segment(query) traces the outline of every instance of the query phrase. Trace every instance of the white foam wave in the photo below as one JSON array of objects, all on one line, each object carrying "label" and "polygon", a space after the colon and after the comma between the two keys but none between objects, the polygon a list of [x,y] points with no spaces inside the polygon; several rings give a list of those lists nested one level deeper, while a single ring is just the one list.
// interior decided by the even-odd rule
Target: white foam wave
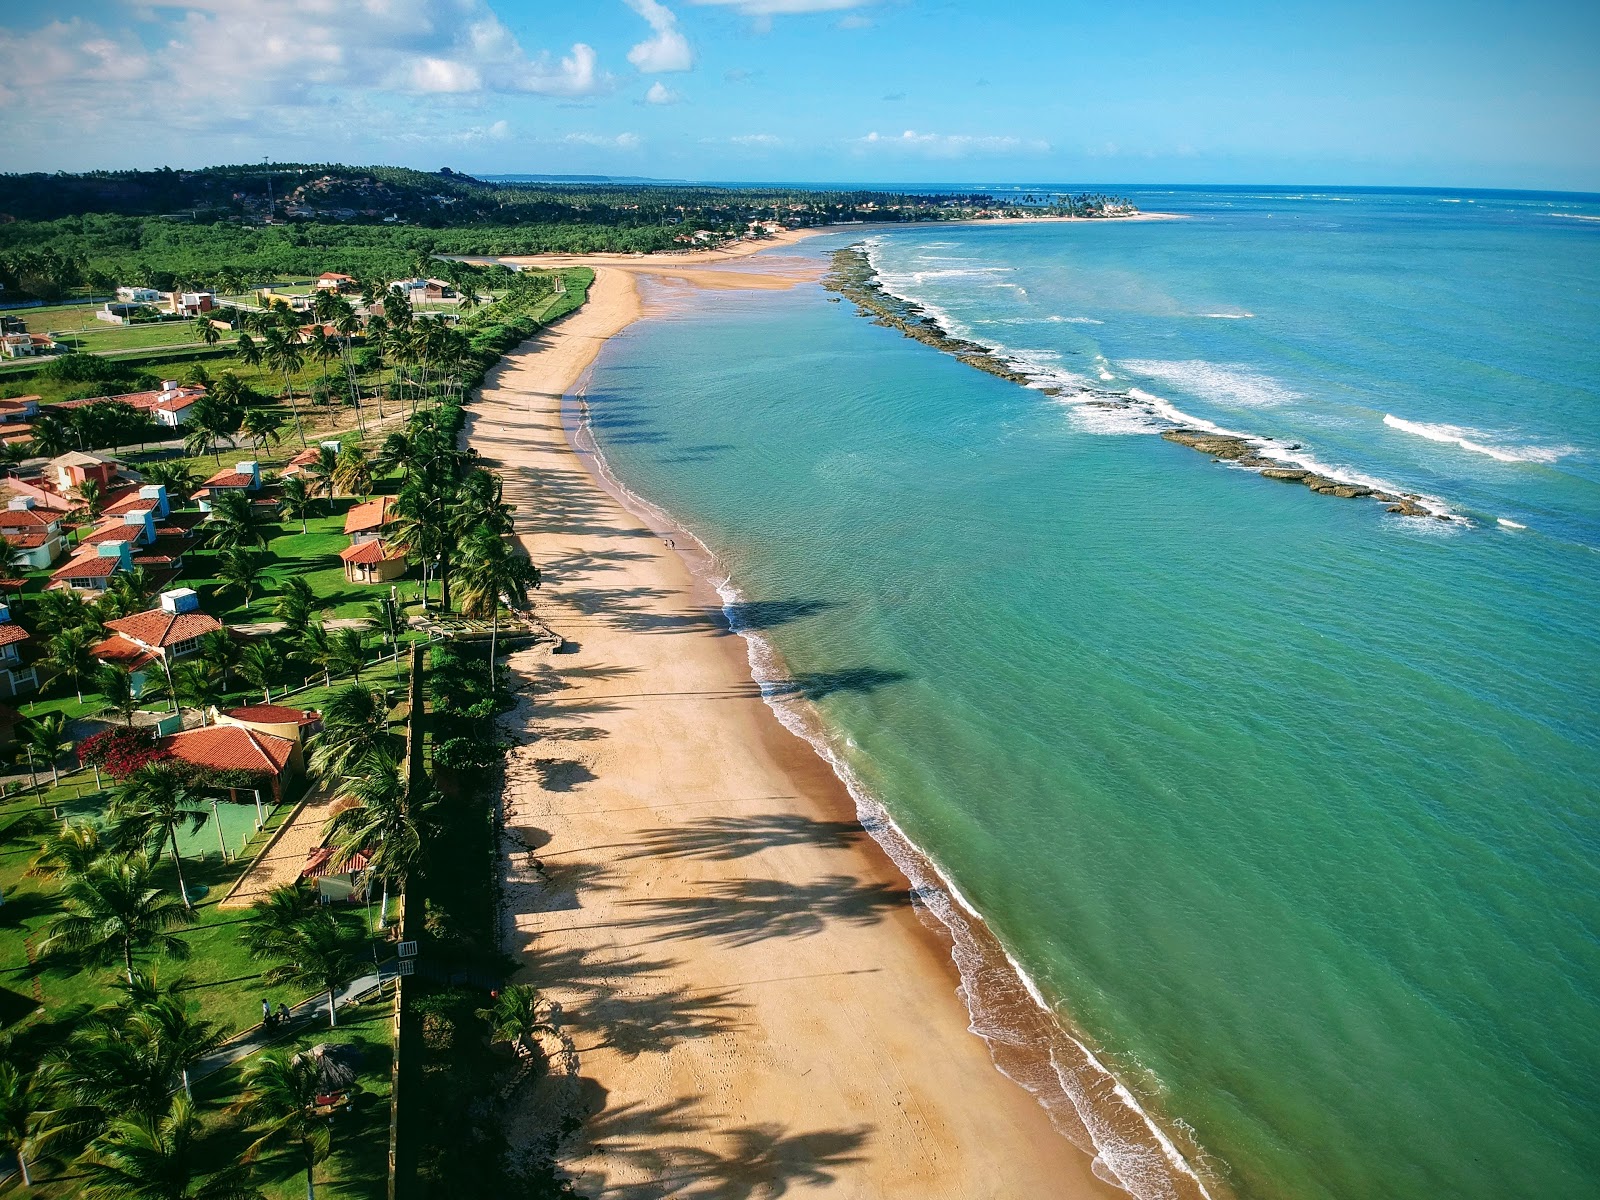
[{"label": "white foam wave", "polygon": [[[1062,1136],[1077,1142],[1061,1108],[1064,1104],[1091,1140],[1097,1170],[1103,1165],[1115,1182],[1138,1200],[1166,1200],[1174,1195],[1173,1174],[1184,1177],[1208,1200],[1211,1195],[1192,1166],[1131,1093],[1080,1040],[1067,1031],[1030,976],[1002,946],[998,946],[1019,983],[1063,1041],[1080,1052],[1095,1081],[1087,1086],[1051,1046],[1036,1048],[1047,1056],[1056,1086],[1047,1089],[1037,1077],[1019,1077],[1000,1064],[998,1049],[1019,1047],[1018,1034],[988,1016],[988,987],[1006,987],[992,976],[983,938],[1000,945],[982,918],[946,875],[898,826],[835,749],[837,736],[823,726],[808,705],[797,704],[784,687],[788,677],[777,651],[757,632],[738,620],[743,597],[703,540],[661,508],[632,491],[616,477],[593,435],[586,395],[587,374],[578,390],[582,412],[575,442],[588,454],[604,484],[657,530],[672,530],[692,542],[712,572],[709,578],[720,597],[728,627],[745,641],[752,677],[780,723],[807,742],[827,762],[855,800],[858,820],[910,882],[914,908],[935,922],[951,938],[951,954],[961,982],[957,990],[969,1013],[969,1030],[989,1045],[996,1068],[1031,1092]],[[1151,1145],[1127,1137],[1094,1101],[1108,1091],[1147,1132]]]},{"label": "white foam wave", "polygon": [[1515,530],[1523,530],[1528,529],[1526,525],[1520,523],[1504,517],[1499,517],[1497,520],[1498,525],[1505,528]]},{"label": "white foam wave", "polygon": [[1272,407],[1300,399],[1300,395],[1273,378],[1240,365],[1210,363],[1203,360],[1166,361],[1158,360],[1126,360],[1118,363],[1124,370],[1175,385],[1208,401],[1235,407]]},{"label": "white foam wave", "polygon": [[1209,319],[1226,319],[1230,320],[1251,319],[1255,317],[1255,314],[1248,312],[1237,312],[1235,313],[1205,313],[1197,314],[1198,316]]},{"label": "white foam wave", "polygon": [[1453,445],[1461,449],[1486,456],[1504,463],[1530,462],[1548,463],[1577,452],[1579,448],[1570,446],[1544,447],[1532,446],[1512,447],[1490,444],[1486,439],[1494,435],[1470,428],[1446,424],[1409,421],[1387,413],[1382,420],[1386,426],[1438,443]]},{"label": "white foam wave", "polygon": [[1589,222],[1600,222],[1600,216],[1584,214],[1553,212],[1544,214],[1551,217],[1561,218]]}]

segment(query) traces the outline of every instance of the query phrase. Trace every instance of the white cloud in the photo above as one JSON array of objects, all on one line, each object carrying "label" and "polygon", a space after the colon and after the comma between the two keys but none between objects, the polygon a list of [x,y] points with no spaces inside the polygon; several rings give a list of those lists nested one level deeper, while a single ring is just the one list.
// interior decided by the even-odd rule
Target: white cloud
[{"label": "white cloud", "polygon": [[782,145],[782,139],[774,135],[763,133],[759,134],[732,136],[729,141],[737,145],[758,148],[773,148]]},{"label": "white cloud", "polygon": [[[61,125],[42,134],[59,139],[79,121],[102,125],[141,123],[158,114],[164,123],[191,128],[241,129],[274,124],[272,111],[318,103],[334,92],[343,104],[362,92],[432,95],[523,93],[561,97],[593,95],[611,87],[592,47],[578,42],[566,54],[528,53],[485,0],[365,0],[362,4],[323,0],[164,0],[156,6],[131,9],[130,20],[144,21],[149,35],[142,38],[131,23],[108,30],[82,18],[55,22],[26,33],[0,32],[0,101]],[[216,80],[217,86],[164,87],[167,80]],[[115,102],[107,104],[108,87],[119,85]],[[133,83],[164,84],[135,89]]]},{"label": "white cloud", "polygon": [[626,0],[630,7],[647,21],[654,33],[652,37],[634,46],[627,55],[628,59],[640,72],[648,74],[688,71],[693,68],[693,55],[687,40],[677,28],[675,14],[656,0]]},{"label": "white cloud", "polygon": [[631,151],[641,148],[642,141],[637,134],[630,132],[609,136],[584,132],[567,134],[559,141],[571,145],[585,145],[601,148]]},{"label": "white cloud", "polygon": [[695,5],[708,6],[732,7],[745,14],[759,16],[786,15],[846,10],[869,6],[876,0],[691,0]]},{"label": "white cloud", "polygon": [[936,158],[956,158],[987,154],[1036,154],[1050,152],[1050,143],[1041,140],[1002,136],[945,135],[907,130],[898,135],[882,135],[875,131],[854,140],[853,145],[861,152],[878,152],[897,153]]},{"label": "white cloud", "polygon": [[653,105],[672,105],[678,103],[683,98],[675,90],[656,80],[648,90],[644,98],[646,103]]}]

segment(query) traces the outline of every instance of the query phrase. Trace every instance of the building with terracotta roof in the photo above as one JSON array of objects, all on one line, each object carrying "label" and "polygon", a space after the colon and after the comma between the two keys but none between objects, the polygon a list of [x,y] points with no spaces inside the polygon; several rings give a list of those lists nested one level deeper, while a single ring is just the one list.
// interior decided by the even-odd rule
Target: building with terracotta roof
[{"label": "building with terracotta roof", "polygon": [[306,739],[323,728],[320,712],[269,703],[242,706],[224,710],[212,709],[212,722],[221,725],[235,725],[262,733],[289,739],[303,746]]},{"label": "building with terracotta roof", "polygon": [[28,663],[31,635],[27,630],[12,622],[8,605],[0,605],[0,699],[36,690],[39,685],[36,670]]},{"label": "building with terracotta roof", "polygon": [[219,772],[242,772],[259,777],[275,800],[282,800],[285,775],[303,770],[304,761],[300,746],[293,740],[258,732],[240,725],[219,725],[176,732],[161,739],[157,745],[174,759],[200,769]]},{"label": "building with terracotta roof", "polygon": [[72,451],[50,459],[46,467],[46,472],[61,493],[68,493],[86,482],[93,481],[104,487],[111,487],[120,472],[120,465],[113,460],[79,451]]},{"label": "building with terracotta roof", "polygon": [[395,522],[392,510],[395,499],[393,495],[383,495],[355,505],[347,512],[343,532],[352,539],[352,545],[381,537],[383,531]]},{"label": "building with terracotta roof", "polygon": [[66,588],[98,594],[106,589],[115,574],[130,572],[134,565],[131,546],[128,541],[105,541],[82,549],[50,576],[47,590]]},{"label": "building with terracotta roof", "polygon": [[239,490],[253,495],[261,491],[262,485],[259,464],[253,460],[236,463],[233,468],[220,470],[203,482],[192,497],[203,511],[210,512],[213,499],[224,491]]},{"label": "building with terracotta roof", "polygon": [[203,635],[225,628],[220,621],[198,610],[198,598],[192,589],[183,588],[162,593],[160,607],[105,622],[111,635],[91,648],[91,652],[100,662],[122,668],[132,674],[135,693],[142,693],[150,667],[164,673],[174,661],[197,651]]},{"label": "building with terracotta roof", "polygon": [[68,549],[67,535],[63,527],[63,513],[40,507],[33,497],[13,495],[0,514],[0,532],[13,548],[12,565],[44,570],[53,565]]},{"label": "building with terracotta roof", "polygon": [[38,415],[41,397],[37,395],[27,395],[10,398],[0,398],[0,425],[28,422]]},{"label": "building with terracotta roof", "polygon": [[288,479],[304,473],[306,469],[320,461],[320,447],[308,447],[294,455],[280,472],[280,479]]},{"label": "building with terracotta roof", "polygon": [[400,578],[406,570],[406,548],[375,538],[359,541],[340,552],[347,582],[366,584],[384,583]]},{"label": "building with terracotta roof", "polygon": [[349,275],[333,272],[324,272],[316,279],[315,286],[318,291],[330,291],[340,294],[359,290],[359,284],[357,280]]}]

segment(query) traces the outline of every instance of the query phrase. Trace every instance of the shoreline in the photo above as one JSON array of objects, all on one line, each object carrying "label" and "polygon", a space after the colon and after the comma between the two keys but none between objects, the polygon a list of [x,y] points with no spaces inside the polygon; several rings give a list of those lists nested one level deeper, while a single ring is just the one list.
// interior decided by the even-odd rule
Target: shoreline
[{"label": "shoreline", "polygon": [[[623,521],[609,521],[603,546],[614,554],[620,538],[630,559],[636,554],[649,564],[628,567],[629,576],[649,583],[653,603],[631,607],[627,626],[606,649],[643,646],[652,636],[638,629],[640,618],[675,618],[674,636],[694,644],[680,648],[703,660],[716,659],[714,673],[723,687],[711,729],[692,732],[680,724],[675,727],[676,737],[715,741],[733,724],[744,739],[752,739],[782,810],[763,815],[793,828],[807,823],[834,831],[822,846],[806,845],[806,838],[763,847],[738,857],[753,861],[781,850],[785,877],[780,882],[791,887],[796,881],[788,872],[799,871],[803,878],[827,880],[827,895],[816,895],[811,902],[827,907],[835,892],[859,893],[867,887],[878,900],[869,919],[864,912],[807,931],[793,941],[808,958],[820,955],[818,965],[848,961],[851,944],[863,943],[870,958],[892,955],[900,964],[896,984],[903,990],[890,997],[871,982],[834,985],[855,1014],[850,1031],[836,1029],[821,1038],[806,1039],[797,1047],[817,1063],[832,1068],[841,1043],[859,1043],[863,1029],[876,1035],[853,1058],[880,1063],[887,1096],[893,1097],[911,1081],[920,1101],[916,1135],[903,1127],[907,1115],[903,1099],[873,1095],[861,1088],[858,1060],[845,1063],[854,1089],[859,1094],[846,1108],[860,1134],[853,1143],[844,1195],[906,1195],[907,1188],[917,1194],[954,1197],[975,1195],[1054,1194],[1076,1197],[1115,1195],[1117,1189],[1104,1181],[1108,1164],[1092,1164],[1090,1145],[1142,1143],[1144,1150],[1170,1158],[1177,1156],[1152,1124],[1147,1131],[1101,1123],[1096,1138],[1090,1131],[1094,1124],[1119,1114],[1148,1121],[1129,1096],[1089,1106],[1098,1111],[1082,1113],[1060,1075],[1058,1053],[1071,1058],[1073,1046],[1086,1060],[1090,1074],[1098,1067],[1090,1052],[1062,1029],[1020,972],[1014,969],[1015,994],[1006,998],[1003,1028],[981,1029],[984,1014],[970,1011],[975,961],[959,961],[964,953],[986,961],[1005,953],[958,894],[860,791],[847,787],[848,771],[829,753],[819,731],[799,729],[783,712],[796,713],[794,706],[773,704],[769,686],[750,686],[751,675],[772,677],[757,656],[765,645],[756,630],[736,642],[727,636],[726,615],[738,631],[736,599],[725,592],[713,595],[714,582],[693,570],[680,554],[689,548],[663,549],[662,535],[679,534],[665,515],[637,497],[630,497],[562,418],[562,398],[586,377],[605,339],[616,334],[643,313],[632,278],[637,272],[694,286],[705,286],[693,277],[707,272],[673,270],[680,263],[633,264],[638,270],[601,270],[590,303],[602,302],[593,311],[587,306],[537,341],[546,343],[530,355],[512,356],[496,370],[470,425],[473,443],[486,451],[526,459],[509,443],[542,434],[538,457],[548,465],[575,451],[586,470],[571,474],[559,486],[568,509],[575,504],[587,511],[614,507],[636,520],[625,532]],[[513,751],[515,761],[507,765],[507,826],[526,829],[536,815],[544,829],[535,829],[530,842],[547,866],[567,851],[562,836],[586,824],[576,817],[565,823],[557,802],[572,786],[551,788],[548,777],[553,761],[535,758],[526,746]],[[615,686],[583,678],[581,660],[565,679],[559,658],[536,663],[537,654],[513,661],[514,672],[556,687],[561,696],[519,705],[519,716],[548,736],[562,733],[569,701],[607,700]],[[560,881],[508,879],[514,941],[525,942],[534,928],[548,932],[551,914],[584,906],[576,892],[569,894]],[[637,1124],[625,1130],[633,1149],[619,1149],[585,1129],[572,1165],[579,1178],[591,1184],[634,1175],[629,1158],[662,1138]],[[564,582],[595,583],[580,571],[580,580],[561,580],[561,572],[547,568],[548,593],[540,595],[546,618],[559,630],[589,649],[592,637],[601,637],[609,609],[590,588],[576,611],[559,612]],[[514,415],[517,408],[503,375],[521,375],[529,370],[517,359],[545,359],[539,385],[525,393],[539,402],[530,404],[516,438],[480,436],[478,426]],[[640,1060],[611,1064],[602,1057],[599,1070],[607,1096],[634,1095],[640,1088],[651,1105],[674,1090],[657,1077],[653,1083],[632,1076]],[[644,894],[611,898],[605,904],[651,904],[657,874],[673,876],[674,856],[645,853],[628,858],[645,860]],[[705,878],[704,861],[694,863],[697,888],[727,891],[728,908],[737,909],[751,883],[748,875]],[[523,538],[537,562],[552,562],[551,550],[567,549],[578,530],[541,532]],[[913,1048],[902,1045],[886,1062],[882,1040],[898,1041],[907,1031],[908,992],[916,994],[912,1008],[927,1010]],[[804,1016],[813,1023],[820,1014],[785,1012],[785,1006],[766,1003],[760,1024],[785,1026]],[[577,839],[584,843],[630,844],[605,820]],[[1009,1054],[1005,1043],[1015,1037],[1019,1026],[1027,1029],[1031,1048],[1049,1047],[1049,1055]],[[1124,1091],[1107,1073],[1080,1089],[1086,1098],[1096,1099],[1095,1092]],[[576,1028],[583,1029],[583,987],[566,997]],[[933,1069],[927,1063],[931,1043],[942,1060],[938,1083],[916,1079]],[[743,822],[732,811],[716,818],[735,842]],[[742,959],[765,957],[765,951],[740,939],[737,954],[724,957]],[[845,831],[866,828],[876,839],[845,847]],[[607,782],[598,762],[579,763],[598,789]],[[794,1098],[774,1094],[761,1097],[779,1113],[792,1108]],[[1192,1178],[1184,1179],[1173,1172],[1179,1190],[1172,1194],[1205,1194]],[[746,1120],[759,1116],[760,1105],[747,1095],[736,1111]],[[1007,1128],[1023,1134],[1001,1140],[990,1123],[1004,1114]],[[661,604],[669,597],[679,604],[686,598],[698,616],[683,623],[682,607]],[[763,1044],[754,1043],[735,1050],[742,1062],[745,1057],[761,1058]],[[1054,1090],[1074,1105],[1072,1113],[1038,1093]],[[637,878],[608,883],[607,888],[629,893]],[[726,807],[714,799],[690,802],[693,808]],[[848,848],[849,870],[837,873],[837,859]],[[658,776],[648,769],[634,784],[652,785]],[[585,721],[565,732],[591,734],[594,727]],[[638,771],[634,747],[619,747]],[[771,276],[754,276],[756,287],[773,286]],[[717,929],[723,928],[709,905],[706,918]],[[513,469],[507,476],[507,496],[514,499]],[[807,272],[795,272],[784,286],[805,280]],[[706,981],[692,972],[693,980],[678,980],[679,987]],[[581,1069],[589,1070],[582,1045],[577,1045]],[[937,1149],[925,1139],[938,1127]],[[864,1128],[885,1129],[867,1141]],[[942,903],[946,911],[930,913],[926,906]],[[1042,1075],[1052,1067],[1058,1076],[1053,1082]],[[713,664],[702,660],[695,665],[710,672]],[[715,858],[716,850],[709,842],[702,850]],[[583,943],[584,937],[573,929],[568,937]],[[640,505],[656,516],[639,517]],[[829,863],[834,873],[816,875]],[[653,530],[645,527],[653,522],[667,527]],[[858,1148],[869,1151],[863,1158],[853,1154]],[[502,435],[510,426],[493,426]],[[716,754],[714,745],[698,749]],[[914,894],[921,903],[905,904]],[[713,961],[725,956],[711,950]]]}]

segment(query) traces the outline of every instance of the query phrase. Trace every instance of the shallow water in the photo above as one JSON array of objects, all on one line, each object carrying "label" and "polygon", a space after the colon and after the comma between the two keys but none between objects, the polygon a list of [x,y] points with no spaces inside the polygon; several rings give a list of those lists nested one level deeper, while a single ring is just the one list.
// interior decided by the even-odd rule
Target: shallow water
[{"label": "shallow water", "polygon": [[[890,287],[937,309],[954,331],[1007,349],[1068,388],[1058,399],[987,376],[863,319],[813,286],[779,294],[697,294],[608,344],[589,390],[595,437],[617,476],[705,540],[750,606],[744,610],[826,721],[849,768],[971,901],[1038,986],[1211,1177],[1245,1196],[1587,1196],[1600,1160],[1600,868],[1600,638],[1594,630],[1600,581],[1600,226],[1600,207],[1567,197],[1240,193],[1137,196],[1144,208],[1191,211],[1183,222],[871,230],[873,256]],[[1296,445],[1317,463],[1436,498],[1465,523],[1414,520],[1266,480],[1151,436],[1165,412]],[[1150,397],[1140,415],[1084,408],[1071,395],[1081,385]],[[829,235],[801,246],[816,256],[862,235]]]}]

